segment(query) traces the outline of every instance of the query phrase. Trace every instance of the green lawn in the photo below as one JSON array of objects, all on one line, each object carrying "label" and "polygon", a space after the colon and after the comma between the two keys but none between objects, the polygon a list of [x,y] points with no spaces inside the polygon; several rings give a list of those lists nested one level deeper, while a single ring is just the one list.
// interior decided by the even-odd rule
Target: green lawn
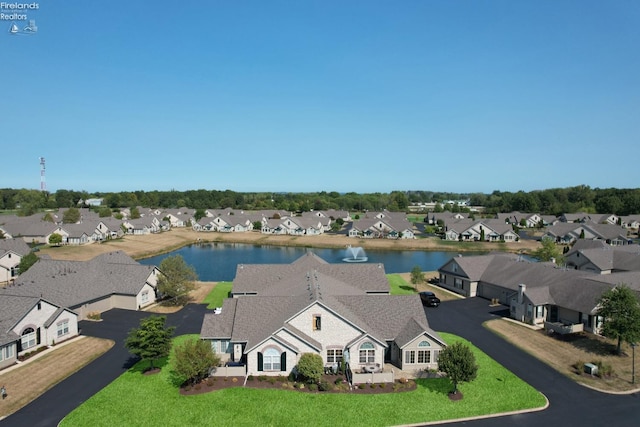
[{"label": "green lawn", "polygon": [[204,300],[204,303],[208,303],[207,308],[212,309],[218,307],[222,307],[224,299],[228,298],[230,292],[232,288],[232,282],[219,282],[207,296]]},{"label": "green lawn", "polygon": [[[467,342],[475,354],[479,368],[477,380],[458,386],[465,399],[451,402],[446,394],[452,387],[447,379],[420,380],[416,391],[373,395],[358,395],[326,393],[305,393],[283,390],[263,390],[239,387],[193,396],[181,396],[176,385],[179,380],[171,377],[170,362],[164,361],[165,365],[160,374],[147,376],[140,374],[145,365],[139,363],[81,405],[64,419],[60,426],[109,426],[116,425],[139,426],[159,425],[167,426],[204,425],[237,426],[272,425],[277,426],[297,426],[301,425],[328,426],[342,425],[359,426],[384,426],[452,419],[543,407],[546,401],[541,394]],[[465,340],[451,334],[440,333],[448,343]],[[182,335],[176,341],[187,338]]]},{"label": "green lawn", "polygon": [[386,274],[390,285],[390,293],[393,295],[400,295],[415,294],[416,292],[412,284],[409,283],[405,280],[398,274]]}]

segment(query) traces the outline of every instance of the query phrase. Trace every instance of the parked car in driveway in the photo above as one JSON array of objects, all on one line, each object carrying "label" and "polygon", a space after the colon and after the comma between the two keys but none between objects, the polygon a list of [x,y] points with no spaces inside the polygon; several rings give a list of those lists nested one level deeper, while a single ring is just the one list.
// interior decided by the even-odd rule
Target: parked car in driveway
[{"label": "parked car in driveway", "polygon": [[433,292],[427,291],[422,291],[424,292],[420,292],[420,297],[424,306],[434,307],[438,307],[439,306],[441,301],[440,300]]}]

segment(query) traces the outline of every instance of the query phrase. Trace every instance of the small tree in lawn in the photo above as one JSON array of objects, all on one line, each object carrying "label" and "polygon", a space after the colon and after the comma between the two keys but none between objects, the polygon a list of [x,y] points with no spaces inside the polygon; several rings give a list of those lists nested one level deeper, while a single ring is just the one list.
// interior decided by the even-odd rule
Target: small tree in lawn
[{"label": "small tree in lawn", "polygon": [[220,362],[220,358],[213,350],[210,343],[197,338],[193,338],[185,341],[174,348],[174,352],[172,358],[173,369],[180,377],[185,378],[187,382],[194,384],[207,377],[211,368],[217,366]]},{"label": "small tree in lawn", "polygon": [[168,356],[171,348],[171,340],[175,327],[165,327],[166,316],[151,316],[140,321],[140,327],[132,329],[129,333],[125,343],[126,348],[133,354],[138,356],[143,360],[150,360],[150,369],[154,369],[154,361],[160,358]]},{"label": "small tree in lawn", "polygon": [[425,279],[424,274],[421,270],[419,266],[415,265],[412,270],[410,278],[411,282],[414,286],[414,287],[417,291],[417,285],[423,283],[424,283]]},{"label": "small tree in lawn", "polygon": [[438,360],[438,367],[440,371],[445,372],[453,384],[453,389],[452,394],[458,394],[458,384],[462,382],[469,382],[476,378],[478,367],[476,364],[475,357],[470,348],[466,345],[457,341],[440,352]]},{"label": "small tree in lawn", "polygon": [[324,363],[322,358],[320,355],[312,353],[303,353],[300,358],[297,365],[297,370],[299,374],[306,380],[310,383],[318,383],[321,379],[324,369]]},{"label": "small tree in lawn", "polygon": [[162,296],[169,298],[170,303],[176,305],[181,305],[187,302],[189,292],[195,288],[194,281],[199,278],[193,267],[185,263],[183,256],[176,255],[165,258],[159,265],[159,269],[162,273],[158,280],[158,289]]},{"label": "small tree in lawn", "polygon": [[61,244],[62,240],[62,235],[61,235],[57,233],[52,233],[49,237],[48,241],[50,245],[57,246]]},{"label": "small tree in lawn", "polygon": [[626,284],[621,284],[613,288],[604,292],[598,302],[597,315],[604,318],[601,332],[603,336],[613,339],[617,339],[617,347],[616,351],[618,355],[622,354],[621,346],[622,340],[631,343],[640,340],[640,303],[635,292],[629,288]]}]

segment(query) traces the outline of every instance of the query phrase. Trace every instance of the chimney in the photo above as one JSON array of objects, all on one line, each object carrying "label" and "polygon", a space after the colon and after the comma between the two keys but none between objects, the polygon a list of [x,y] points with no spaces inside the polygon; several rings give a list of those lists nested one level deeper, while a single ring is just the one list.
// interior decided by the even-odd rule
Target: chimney
[{"label": "chimney", "polygon": [[518,304],[523,304],[524,300],[524,294],[526,290],[526,285],[524,284],[519,284],[518,287],[519,287],[518,294]]}]

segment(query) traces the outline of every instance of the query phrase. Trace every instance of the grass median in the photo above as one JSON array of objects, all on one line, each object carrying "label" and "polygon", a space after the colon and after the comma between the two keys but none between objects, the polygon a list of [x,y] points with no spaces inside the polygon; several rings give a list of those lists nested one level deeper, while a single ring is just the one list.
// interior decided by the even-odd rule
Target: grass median
[{"label": "grass median", "polygon": [[[171,374],[171,359],[165,360],[163,370],[157,375],[142,375],[145,365],[141,362],[84,403],[64,419],[60,426],[111,425],[144,426],[149,425],[177,426],[192,425],[267,425],[290,426],[306,425],[323,426],[347,425],[356,426],[381,426],[420,423],[489,415],[515,411],[540,409],[546,405],[545,397],[468,342],[454,335],[442,333],[442,337],[449,343],[462,340],[472,348],[479,366],[478,377],[473,382],[459,385],[465,399],[453,402],[447,397],[452,385],[446,378],[419,379],[417,389],[410,392],[368,395],[351,395],[347,393],[304,393],[286,390],[266,390],[238,387],[192,396],[181,396]],[[176,337],[177,342],[190,336]]]}]

